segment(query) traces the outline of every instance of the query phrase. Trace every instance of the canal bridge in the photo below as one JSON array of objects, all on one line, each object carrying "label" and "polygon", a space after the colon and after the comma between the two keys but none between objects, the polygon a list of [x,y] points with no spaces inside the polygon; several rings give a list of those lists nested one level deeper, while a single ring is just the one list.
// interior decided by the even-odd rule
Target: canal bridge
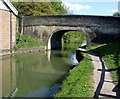
[{"label": "canal bridge", "polygon": [[62,41],[61,39],[65,32],[70,31],[81,31],[86,36],[88,43],[88,44],[101,43],[105,43],[120,39],[120,17],[106,16],[101,16],[83,15],[46,15],[42,16],[26,16],[22,17],[21,24],[22,29],[21,29],[24,34],[31,34],[37,36],[38,36],[41,41],[45,42],[46,45],[48,50],[51,49],[60,49],[62,46]]}]

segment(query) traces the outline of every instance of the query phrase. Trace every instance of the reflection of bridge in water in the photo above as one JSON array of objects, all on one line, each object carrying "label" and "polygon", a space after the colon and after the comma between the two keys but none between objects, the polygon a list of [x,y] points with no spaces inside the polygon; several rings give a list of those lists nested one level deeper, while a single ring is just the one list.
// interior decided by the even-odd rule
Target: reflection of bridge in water
[{"label": "reflection of bridge in water", "polygon": [[44,52],[40,53],[33,53],[14,56],[13,57],[11,56],[0,61],[2,64],[2,66],[0,67],[2,75],[1,80],[2,81],[1,83],[2,85],[0,91],[0,97],[7,96],[11,96],[12,94],[16,96],[25,96],[25,94],[24,92],[28,93],[30,89],[31,91],[31,87],[32,85],[32,90],[38,89],[44,86],[49,87],[51,86],[51,82],[53,84],[59,82],[61,82],[64,78],[63,76],[67,75],[68,70],[70,67],[70,62],[69,64],[70,59],[67,59],[66,61],[66,57],[61,58],[60,52],[50,53],[52,52],[47,52],[43,53]]}]

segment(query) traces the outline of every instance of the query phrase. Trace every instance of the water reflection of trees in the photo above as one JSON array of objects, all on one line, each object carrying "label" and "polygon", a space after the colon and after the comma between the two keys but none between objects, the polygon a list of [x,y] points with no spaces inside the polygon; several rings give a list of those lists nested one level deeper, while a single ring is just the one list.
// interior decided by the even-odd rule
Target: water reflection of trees
[{"label": "water reflection of trees", "polygon": [[17,77],[17,85],[19,89],[19,91],[17,95],[18,96],[26,96],[30,91],[30,90],[34,92],[37,90],[40,90],[41,88],[48,87],[48,88],[52,86],[55,82],[59,82],[59,78],[65,74],[66,74],[66,69],[64,62],[61,63],[63,63],[63,67],[62,65],[61,67],[57,65],[57,64],[61,65],[59,64],[61,61],[61,57],[56,56],[56,53],[58,56],[60,52],[58,52],[54,53],[54,52],[50,55],[51,57],[48,61],[47,57],[47,53],[46,55],[47,52],[43,53],[45,52],[42,52],[38,53],[32,53],[21,55],[19,55],[15,56],[16,61]]},{"label": "water reflection of trees", "polygon": [[50,87],[56,82],[61,82],[63,77],[64,76],[68,74],[68,71],[70,67],[70,59],[69,59],[66,57],[62,57],[61,55],[61,51],[53,51],[50,56],[50,61],[48,61],[47,56],[47,54],[43,52],[39,53],[38,53],[20,54],[11,56],[1,61],[0,62],[2,62],[2,82],[1,97],[4,96],[12,95],[17,87],[18,90],[15,96],[26,96],[29,91],[34,91],[41,88],[46,87]]}]

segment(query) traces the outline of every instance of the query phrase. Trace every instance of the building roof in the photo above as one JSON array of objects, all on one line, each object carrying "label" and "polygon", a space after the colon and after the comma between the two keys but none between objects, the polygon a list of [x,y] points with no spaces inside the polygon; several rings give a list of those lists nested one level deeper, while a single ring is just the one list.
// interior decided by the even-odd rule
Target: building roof
[{"label": "building roof", "polygon": [[6,10],[9,11],[8,7],[4,4],[2,0],[0,0],[0,9]]},{"label": "building roof", "polygon": [[7,10],[7,11],[11,11],[16,15],[18,15],[18,11],[16,9],[9,0],[0,0],[0,9]]}]

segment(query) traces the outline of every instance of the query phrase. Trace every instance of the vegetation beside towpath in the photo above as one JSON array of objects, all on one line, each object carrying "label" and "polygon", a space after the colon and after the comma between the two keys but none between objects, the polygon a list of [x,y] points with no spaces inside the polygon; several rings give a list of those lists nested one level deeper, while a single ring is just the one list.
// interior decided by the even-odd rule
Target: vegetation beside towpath
[{"label": "vegetation beside towpath", "polygon": [[93,94],[93,88],[92,73],[93,69],[92,64],[90,60],[90,57],[87,55],[85,55],[85,57],[80,63],[80,64],[70,71],[70,74],[66,80],[64,81],[63,82],[61,90],[54,96],[56,97],[91,97]]},{"label": "vegetation beside towpath", "polygon": [[112,76],[114,83],[118,84],[119,86],[120,84],[120,41],[114,41],[116,42],[107,43],[109,44],[104,44],[96,46],[89,48],[90,50],[91,51],[95,53],[99,56],[103,58],[104,59],[106,64],[108,68],[108,70],[106,70],[112,74]]}]

